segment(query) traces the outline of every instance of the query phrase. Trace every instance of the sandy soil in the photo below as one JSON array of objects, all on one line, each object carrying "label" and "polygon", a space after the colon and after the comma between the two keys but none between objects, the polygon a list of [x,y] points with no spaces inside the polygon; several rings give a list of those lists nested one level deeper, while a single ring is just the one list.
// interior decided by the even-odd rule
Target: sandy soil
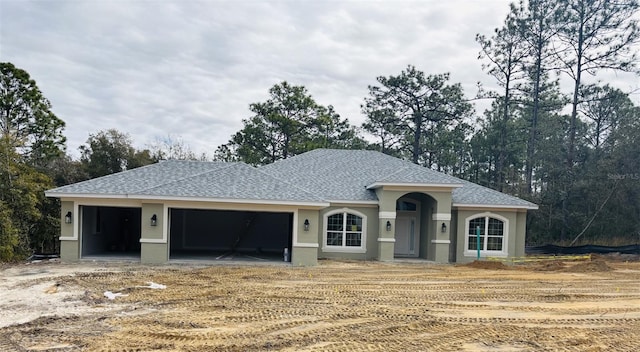
[{"label": "sandy soil", "polygon": [[[0,351],[263,351],[268,350],[293,351],[640,351],[640,264],[599,260],[576,263],[549,262],[510,267],[495,263],[477,263],[469,265],[440,265],[425,263],[384,263],[323,261],[318,267],[298,268],[281,265],[220,265],[198,266],[175,265],[149,266],[137,264],[99,263],[62,264],[55,261],[0,267]],[[124,294],[111,301],[104,296],[105,291]],[[150,282],[166,285],[166,289],[144,288]]]}]

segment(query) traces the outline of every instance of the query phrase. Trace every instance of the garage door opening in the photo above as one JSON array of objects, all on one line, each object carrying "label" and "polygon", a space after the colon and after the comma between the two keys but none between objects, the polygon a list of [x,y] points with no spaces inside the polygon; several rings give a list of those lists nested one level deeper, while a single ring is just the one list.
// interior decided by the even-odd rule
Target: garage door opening
[{"label": "garage door opening", "polygon": [[136,208],[116,207],[82,206],[81,210],[82,214],[81,231],[82,235],[82,248],[81,257],[85,258],[90,257],[101,257],[106,258],[111,257],[124,258],[140,258],[141,218],[141,208]]},{"label": "garage door opening", "polygon": [[285,249],[291,254],[293,213],[210,210],[186,209],[170,209],[170,259],[267,260],[274,260],[283,261],[283,254]]}]

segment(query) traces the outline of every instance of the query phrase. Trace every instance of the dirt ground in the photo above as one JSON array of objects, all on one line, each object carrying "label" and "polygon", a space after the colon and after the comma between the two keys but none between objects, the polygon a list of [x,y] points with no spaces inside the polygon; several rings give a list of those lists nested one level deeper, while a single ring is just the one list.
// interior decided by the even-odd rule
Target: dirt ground
[{"label": "dirt ground", "polygon": [[[92,263],[66,264],[52,262],[0,266],[0,351],[266,351],[270,350],[287,351],[640,351],[640,263],[598,259],[593,261],[571,262],[551,261],[506,267],[499,263],[477,263],[469,265],[440,265],[421,262],[395,263],[323,261],[318,267],[300,268],[283,265],[172,265],[152,266],[129,263]],[[105,291],[123,295],[111,300],[105,297]],[[165,289],[149,289],[150,282],[165,285]]]}]

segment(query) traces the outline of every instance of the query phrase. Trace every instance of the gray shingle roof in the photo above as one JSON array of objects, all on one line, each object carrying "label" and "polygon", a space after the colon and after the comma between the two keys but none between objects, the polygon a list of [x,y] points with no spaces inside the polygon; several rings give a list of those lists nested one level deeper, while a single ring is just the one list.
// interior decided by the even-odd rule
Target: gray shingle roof
[{"label": "gray shingle roof", "polygon": [[261,167],[261,170],[278,178],[287,180],[309,191],[314,191],[329,201],[344,200],[358,201],[377,200],[375,192],[366,188],[375,183],[418,184],[435,184],[440,185],[463,186],[453,190],[453,203],[463,205],[497,205],[523,207],[537,207],[533,203],[451,176],[375,151],[361,150],[345,150],[318,149]]},{"label": "gray shingle roof", "polygon": [[536,208],[535,204],[441,173],[375,151],[318,149],[257,168],[241,163],[178,161],[167,161],[46,191],[48,196],[81,195],[96,195],[140,197],[167,197],[277,201],[324,203],[328,201],[377,201],[376,192],[366,187],[376,184],[429,184],[458,186],[453,191],[453,203],[460,205],[494,205]]},{"label": "gray shingle roof", "polygon": [[270,176],[251,166],[240,163],[179,161],[166,161],[114,174],[46,191],[48,196],[52,196],[68,194],[85,195],[155,196],[168,197],[217,198],[224,199],[288,201],[301,202],[323,202],[322,198],[288,183]]},{"label": "gray shingle roof", "polygon": [[146,189],[152,188],[167,183],[188,178],[195,175],[228,167],[231,164],[220,162],[202,162],[180,161],[165,161],[159,163],[146,166],[77,183],[53,189],[47,192],[50,194],[62,193],[83,194],[103,194],[122,195],[141,192]]},{"label": "gray shingle roof", "polygon": [[315,202],[324,202],[321,197],[264,173],[253,167],[242,163],[233,163],[226,167],[217,169],[190,177],[186,180],[181,180],[163,184],[153,188],[144,190],[140,195],[151,195],[175,197],[217,198],[226,199],[259,200]]},{"label": "gray shingle roof", "polygon": [[461,184],[461,180],[457,178],[414,164],[405,161],[405,165],[393,173],[379,178],[375,182],[382,183],[396,183],[431,184],[456,185]]},{"label": "gray shingle roof", "polygon": [[537,209],[537,205],[522,199],[485,187],[463,180],[463,187],[454,189],[452,193],[452,201],[454,204],[465,205],[486,205],[509,206]]},{"label": "gray shingle roof", "polygon": [[328,200],[377,201],[374,191],[365,188],[376,182],[385,182],[433,184],[458,184],[460,180],[419,166],[379,152],[367,150],[349,150],[318,149],[260,167],[261,170],[278,178],[287,180],[307,190],[316,192]]}]

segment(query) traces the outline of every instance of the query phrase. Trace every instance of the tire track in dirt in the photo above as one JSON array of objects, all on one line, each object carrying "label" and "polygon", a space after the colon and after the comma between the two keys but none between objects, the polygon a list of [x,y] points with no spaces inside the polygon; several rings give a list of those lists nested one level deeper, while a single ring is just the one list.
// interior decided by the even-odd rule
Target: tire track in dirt
[{"label": "tire track in dirt", "polygon": [[[568,273],[546,273],[521,268],[505,271],[482,270],[462,267],[372,263],[358,264],[324,261],[319,267],[305,268],[245,266],[239,267],[145,267],[77,274],[57,277],[60,284],[82,288],[87,298],[83,302],[101,310],[111,306],[113,310],[85,316],[61,316],[37,319],[29,323],[10,326],[0,330],[0,350],[26,350],[30,346],[59,346],[50,350],[126,351],[147,350],[188,351],[384,351],[393,350],[416,351],[512,350],[527,351],[553,350],[562,351],[583,351],[589,349],[639,351],[640,329],[640,265],[620,265],[624,270],[591,275]],[[168,285],[165,290],[151,290],[138,287],[150,281]],[[104,290],[129,294],[110,302],[101,295]],[[44,282],[35,280],[26,285]]]}]

